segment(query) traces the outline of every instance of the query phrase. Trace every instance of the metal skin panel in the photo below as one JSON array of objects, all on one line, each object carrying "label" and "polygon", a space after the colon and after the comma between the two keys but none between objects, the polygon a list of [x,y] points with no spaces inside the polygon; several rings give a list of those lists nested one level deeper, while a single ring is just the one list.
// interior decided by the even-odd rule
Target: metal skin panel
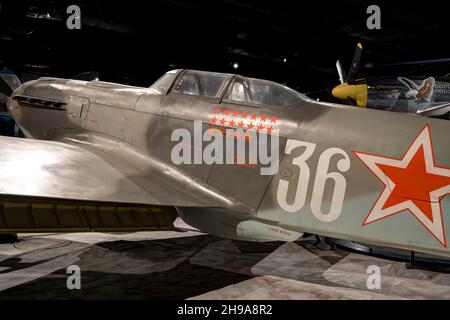
[{"label": "metal skin panel", "polygon": [[[190,134],[193,141],[194,133],[192,121],[178,119],[164,116],[159,118],[157,125],[158,128],[165,128],[161,130],[157,130],[150,140],[151,142],[151,152],[156,156],[171,164],[171,151],[174,146],[180,142],[176,141],[171,141],[170,139],[173,128],[182,128],[187,130]],[[176,166],[178,168],[187,174],[204,182],[208,180],[213,165],[201,164],[194,164],[193,159],[191,164],[181,164]],[[193,142],[185,146],[190,149],[192,157],[195,151]],[[210,127],[204,125],[202,128],[202,134]],[[206,142],[202,142],[202,151],[207,144]],[[159,143],[162,141],[166,141],[169,136],[169,140],[164,144]]]},{"label": "metal skin panel", "polygon": [[83,88],[83,93],[90,98],[91,103],[95,103],[105,105],[121,108],[129,109],[133,109],[140,95],[151,90],[143,88],[124,85],[112,83],[97,81],[91,81],[86,84]]},{"label": "metal skin panel", "polygon": [[[67,195],[76,199],[79,195],[70,194],[71,188],[85,183],[81,178],[91,179],[86,189],[76,188],[94,200],[100,196],[96,188],[109,188],[109,193],[125,198],[146,194],[145,204],[162,204],[175,206],[186,221],[210,233],[238,239],[263,241],[285,236],[286,241],[303,232],[450,256],[450,252],[445,240],[450,237],[450,199],[444,195],[436,203],[442,210],[442,235],[433,234],[407,209],[369,224],[363,224],[383,191],[384,184],[356,154],[361,153],[397,160],[402,158],[422,133],[430,134],[435,166],[450,168],[450,151],[448,144],[450,125],[448,121],[313,101],[305,97],[301,103],[284,107],[234,105],[215,99],[171,93],[160,95],[149,89],[109,85],[90,85],[86,82],[60,79],[43,79],[24,84],[13,93],[50,99],[68,103],[75,96],[129,111],[123,119],[123,114],[97,115],[116,122],[115,130],[111,130],[110,123],[99,123],[98,133],[81,126],[76,131],[68,113],[54,110],[47,114],[45,123],[26,115],[26,106],[10,99],[8,105],[13,116],[30,137],[56,140],[76,146],[81,161],[76,165],[73,161],[69,184],[62,184],[62,190],[67,189]],[[181,127],[191,130],[194,121],[202,121],[208,124],[217,113],[217,109],[270,115],[284,142],[280,144],[280,168],[275,175],[263,178],[244,174],[241,168],[215,164],[209,175],[210,166],[200,165],[190,168],[184,165],[176,166],[170,161],[171,142],[170,137],[174,129]],[[40,189],[33,195],[45,197],[59,190],[52,187],[49,181],[26,180],[21,184]],[[15,144],[7,157],[0,158],[2,164],[17,163],[14,156],[19,144]],[[63,171],[68,161],[60,152],[59,167],[44,167],[46,173],[58,168]],[[37,145],[34,141],[27,141],[27,147],[51,151],[50,144]],[[19,191],[19,184],[8,186],[8,180],[1,179],[1,188]],[[124,176],[131,186],[111,183],[111,179]],[[298,208],[286,210],[300,195]],[[331,173],[339,182],[324,179]],[[419,188],[424,181],[410,181]],[[307,149],[311,151],[306,160],[302,158]],[[84,171],[85,167],[98,169]],[[394,186],[385,182],[392,191]],[[91,160],[94,155],[101,160]],[[326,215],[333,208],[333,215]],[[284,191],[286,198],[283,205]]]},{"label": "metal skin panel", "polygon": [[[263,197],[272,178],[272,175],[261,175],[261,164],[215,164],[208,179],[208,184],[244,203],[250,207],[256,209],[259,205]],[[279,160],[283,157],[282,151],[284,150],[286,143],[286,139],[281,138],[279,143],[280,147]],[[249,148],[247,143],[246,152],[247,158],[249,153]]]},{"label": "metal skin panel", "polygon": [[11,196],[28,196],[84,200],[91,201],[95,200],[128,203],[148,203],[157,202],[157,200],[139,187],[101,158],[86,150],[63,143],[1,137],[1,145],[0,160],[2,170],[0,170],[1,194]]},{"label": "metal skin panel", "polygon": [[113,107],[106,105],[91,102],[89,105],[89,110],[87,115],[86,122],[85,126],[87,130],[91,131],[100,132],[113,137],[119,137],[124,125],[129,110],[127,109]]},{"label": "metal skin panel", "polygon": [[77,128],[84,127],[87,113],[89,108],[89,99],[87,98],[75,96],[70,96],[67,102],[66,109],[67,119],[69,123],[65,126],[67,127],[76,129]]},{"label": "metal skin panel", "polygon": [[159,116],[151,113],[140,111],[136,111],[134,112],[129,112],[126,117],[126,118],[122,127],[121,134],[120,138],[125,142],[130,144],[140,149],[143,153],[150,154],[155,146],[152,142],[154,141],[154,136],[159,132],[155,130],[160,119]]},{"label": "metal skin panel", "polygon": [[[159,111],[160,116],[157,125],[158,130],[152,136],[152,140],[155,144],[154,150],[157,156],[171,164],[171,150],[178,142],[170,139],[173,130],[177,128],[182,128],[188,130],[192,138],[192,143],[194,140],[194,130],[193,121],[201,121],[208,123],[210,112],[218,105],[219,99],[202,97],[190,96],[175,93],[165,97],[163,104]],[[202,164],[194,164],[192,160],[192,164],[181,164],[177,167],[191,176],[206,182],[212,169],[212,165]],[[202,136],[209,126],[204,124],[202,127]],[[187,147],[191,149],[192,156],[194,152],[194,144]],[[201,143],[203,151],[207,143],[202,141]],[[167,141],[165,144],[161,144],[160,141]],[[214,187],[214,185],[208,184]]]},{"label": "metal skin panel", "polygon": [[135,106],[134,111],[144,113],[155,114],[159,114],[161,106],[162,101],[164,98],[164,96],[151,94],[142,94],[137,101]]}]

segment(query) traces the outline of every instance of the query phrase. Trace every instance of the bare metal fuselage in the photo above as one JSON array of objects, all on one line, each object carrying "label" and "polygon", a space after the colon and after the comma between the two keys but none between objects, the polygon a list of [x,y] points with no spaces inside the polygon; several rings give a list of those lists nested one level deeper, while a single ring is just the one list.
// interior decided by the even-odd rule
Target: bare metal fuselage
[{"label": "bare metal fuselage", "polygon": [[[380,111],[359,109],[335,104],[320,103],[307,99],[301,103],[282,108],[269,106],[259,107],[224,102],[219,99],[185,95],[176,93],[161,95],[150,89],[105,83],[49,78],[43,78],[24,84],[14,92],[9,101],[9,111],[28,138],[58,141],[84,148],[110,163],[143,189],[154,194],[159,204],[177,207],[180,215],[185,221],[207,232],[230,238],[250,240],[293,240],[304,232],[449,256],[450,252],[447,247],[440,243],[407,212],[367,226],[362,225],[384,185],[355,157],[354,152],[366,152],[400,159],[423,127],[429,125],[433,139],[435,164],[446,167],[450,166],[450,151],[448,147],[450,124],[446,121]],[[258,166],[190,164],[172,165],[171,151],[176,142],[171,141],[171,134],[175,128],[184,128],[193,133],[193,121],[210,122],[218,107],[240,113],[245,112],[276,117],[273,126],[280,130],[280,170],[273,176],[262,176]],[[343,150],[330,160],[330,171],[337,171],[339,161],[348,156],[350,169],[341,171],[345,183],[342,208],[331,218],[327,218],[328,208],[332,207],[334,194],[333,183],[324,185],[318,210],[316,202],[321,159],[330,150]],[[305,203],[295,212],[288,212],[280,207],[280,181],[285,181],[286,202],[293,203],[301,186],[305,188]],[[306,182],[305,169],[292,164],[299,156],[297,152],[287,153],[287,146],[293,142],[315,151],[304,161],[308,171]],[[63,107],[57,105],[39,106],[30,102],[17,100],[16,96],[64,103]],[[445,196],[441,201],[444,225],[450,218],[450,200]],[[86,191],[86,200],[95,200],[96,187]],[[159,190],[155,181],[170,182],[171,188],[162,183]],[[193,199],[191,203],[185,201],[187,197]]]}]

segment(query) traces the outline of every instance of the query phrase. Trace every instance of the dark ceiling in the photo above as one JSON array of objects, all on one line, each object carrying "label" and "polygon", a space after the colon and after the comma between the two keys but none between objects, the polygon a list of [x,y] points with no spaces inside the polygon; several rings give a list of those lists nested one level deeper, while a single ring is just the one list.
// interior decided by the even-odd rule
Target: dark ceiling
[{"label": "dark ceiling", "polygon": [[[103,0],[38,1],[0,0],[0,62],[21,76],[44,75],[68,77],[87,71],[99,71],[102,80],[147,86],[169,69],[186,68],[235,73],[277,81],[312,95],[327,96],[327,90],[338,82],[335,66],[336,59],[340,58],[347,70],[357,42],[363,42],[364,50],[360,75],[376,77],[398,74],[443,76],[450,72],[450,63],[408,65],[399,67],[376,67],[380,65],[409,61],[450,58],[450,21],[443,1],[426,1],[416,5],[409,1],[376,1],[381,9],[381,30],[368,30],[366,25],[368,1],[346,0],[335,1],[229,0],[154,0],[150,1],[134,0],[115,2]],[[68,30],[66,26],[67,7],[73,3],[81,7],[82,30]],[[239,64],[237,71],[232,68],[235,62]]]}]

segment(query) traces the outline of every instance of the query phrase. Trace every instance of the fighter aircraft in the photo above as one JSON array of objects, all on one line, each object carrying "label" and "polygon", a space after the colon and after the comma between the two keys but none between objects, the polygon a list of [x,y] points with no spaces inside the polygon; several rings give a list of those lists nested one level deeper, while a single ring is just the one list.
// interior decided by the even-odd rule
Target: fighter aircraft
[{"label": "fighter aircraft", "polygon": [[[8,109],[28,139],[0,137],[0,232],[40,232],[169,230],[177,214],[187,223],[205,232],[226,238],[253,241],[295,241],[306,233],[446,256],[450,256],[447,239],[450,234],[450,175],[449,122],[444,120],[315,101],[285,86],[269,81],[228,74],[188,70],[174,70],[168,72],[148,88],[130,86],[99,81],[85,81],[45,77],[24,83],[14,90],[8,100]],[[205,161],[205,155],[221,154],[220,150],[210,146],[221,138],[236,142],[245,142],[244,162],[232,153],[232,161]],[[276,164],[265,159],[251,163],[251,147],[256,138],[260,144],[258,152],[274,142],[277,147],[267,154]]]},{"label": "fighter aircraft", "polygon": [[[450,119],[450,81],[446,78],[438,78],[430,76],[424,77],[414,77],[390,76],[377,79],[354,79],[359,67],[362,49],[362,45],[358,43],[354,56],[350,71],[346,77],[339,60],[336,64],[341,84],[335,87],[332,91],[332,95],[340,101],[353,105],[391,111],[412,113],[424,116]],[[417,65],[422,61],[416,61]]]}]

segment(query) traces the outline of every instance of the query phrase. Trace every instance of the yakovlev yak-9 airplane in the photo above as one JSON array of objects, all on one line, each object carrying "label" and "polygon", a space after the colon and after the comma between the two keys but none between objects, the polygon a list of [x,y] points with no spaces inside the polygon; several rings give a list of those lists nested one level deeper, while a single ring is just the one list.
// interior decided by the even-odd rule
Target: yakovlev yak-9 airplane
[{"label": "yakovlev yak-9 airplane", "polygon": [[[174,70],[165,74],[148,89],[105,82],[42,78],[24,83],[12,92],[8,101],[8,109],[28,139],[0,137],[0,232],[39,232],[169,230],[177,214],[187,223],[205,232],[227,238],[254,241],[294,241],[307,233],[445,256],[450,256],[447,240],[450,234],[450,176],[450,121],[314,101],[291,89],[273,82],[234,75],[190,70]],[[228,142],[214,144],[223,138]],[[226,161],[220,158],[226,153]]]},{"label": "yakovlev yak-9 airplane", "polygon": [[[351,68],[346,76],[338,59],[336,64],[341,84],[335,87],[332,91],[332,95],[336,98],[345,103],[353,104],[359,107],[365,107],[397,112],[402,112],[415,114],[423,116],[434,117],[450,120],[450,81],[448,77],[434,77],[430,76],[424,77],[383,77],[380,79],[362,79],[356,80],[355,77],[359,67],[362,49],[362,45],[358,43],[353,59]],[[417,65],[421,62],[417,60]]]}]

